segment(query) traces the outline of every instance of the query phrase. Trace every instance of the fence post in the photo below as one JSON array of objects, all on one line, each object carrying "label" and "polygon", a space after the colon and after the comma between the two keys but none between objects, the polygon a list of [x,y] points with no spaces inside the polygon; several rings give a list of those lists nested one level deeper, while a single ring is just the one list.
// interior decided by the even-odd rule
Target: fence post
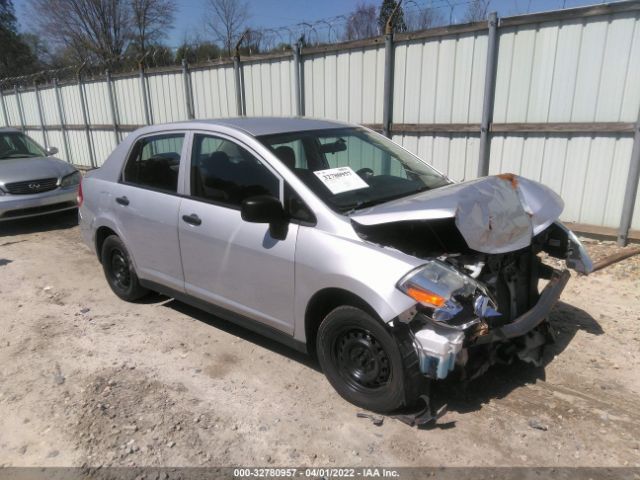
[{"label": "fence post", "polygon": [[183,76],[185,97],[185,101],[187,112],[188,119],[195,119],[195,114],[194,112],[195,108],[193,99],[193,95],[190,78],[190,73],[188,68],[188,64],[186,58],[182,58],[182,72]]},{"label": "fence post", "polygon": [[[385,58],[384,71],[383,104],[383,126],[382,124],[383,133],[386,137],[391,138],[392,109],[393,109],[393,97],[394,65],[393,31],[389,20],[387,23],[385,34]],[[389,17],[390,21],[393,17]]]},{"label": "fence post", "polygon": [[498,19],[496,11],[489,14],[488,25],[488,40],[484,92],[482,117],[481,122],[478,173],[478,177],[487,176],[489,172],[491,141],[490,131],[493,117],[498,54],[498,37],[497,33],[498,25]]},{"label": "fence post", "polygon": [[0,83],[0,104],[2,108],[3,117],[5,125],[5,126],[9,127],[9,120],[7,112],[4,98],[4,94],[2,89],[2,85]]},{"label": "fence post", "polygon": [[60,94],[57,78],[54,78],[53,81],[54,90],[60,123],[64,146],[66,156],[69,163],[73,163],[72,160],[72,153],[69,148],[64,111]]},{"label": "fence post", "polygon": [[141,89],[141,93],[143,98],[143,105],[146,125],[151,125],[152,121],[151,120],[151,114],[149,106],[144,68],[142,61],[139,64],[139,76]]},{"label": "fence post", "polygon": [[45,127],[43,118],[43,114],[39,90],[37,85],[37,81],[34,80],[34,85],[36,100],[38,115],[44,142],[45,149],[48,149],[48,144],[47,133]]},{"label": "fence post", "polygon": [[85,130],[85,134],[88,147],[90,160],[90,164],[92,168],[96,168],[95,158],[94,154],[92,141],[89,123],[85,98],[84,86],[81,74],[79,70],[77,77],[80,97],[81,108]]},{"label": "fence post", "polygon": [[300,40],[298,40],[293,47],[294,77],[294,88],[296,105],[295,106],[295,111],[297,116],[304,116],[304,76],[301,51],[302,46]]},{"label": "fence post", "polygon": [[233,61],[235,78],[236,98],[236,108],[238,116],[246,116],[245,90],[244,87],[244,78],[241,65],[239,52],[237,52],[235,56]]},{"label": "fence post", "polygon": [[640,109],[635,127],[634,141],[631,156],[623,206],[617,242],[619,246],[625,246],[628,241],[629,231],[631,227],[636,199],[638,191],[638,184],[640,180]]},{"label": "fence post", "polygon": [[21,127],[21,131],[26,134],[26,131],[21,99],[17,85],[14,85],[14,90],[16,97],[16,101]]},{"label": "fence post", "polygon": [[111,74],[110,69],[106,69],[106,80],[109,104],[112,121],[114,130],[114,135],[115,143],[116,147],[120,142],[119,131],[119,121],[116,109]]}]

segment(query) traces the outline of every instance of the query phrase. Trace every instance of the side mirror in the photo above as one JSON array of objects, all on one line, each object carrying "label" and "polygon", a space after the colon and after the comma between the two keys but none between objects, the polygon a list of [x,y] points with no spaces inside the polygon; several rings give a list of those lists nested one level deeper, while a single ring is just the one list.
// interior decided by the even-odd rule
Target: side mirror
[{"label": "side mirror", "polygon": [[57,154],[59,150],[55,147],[50,147],[48,148],[47,148],[45,152],[46,152],[47,156],[51,156]]},{"label": "side mirror", "polygon": [[273,196],[267,195],[260,195],[247,198],[242,202],[241,211],[241,216],[244,221],[255,223],[269,223],[267,224],[279,223],[285,220],[285,212],[279,200]]}]

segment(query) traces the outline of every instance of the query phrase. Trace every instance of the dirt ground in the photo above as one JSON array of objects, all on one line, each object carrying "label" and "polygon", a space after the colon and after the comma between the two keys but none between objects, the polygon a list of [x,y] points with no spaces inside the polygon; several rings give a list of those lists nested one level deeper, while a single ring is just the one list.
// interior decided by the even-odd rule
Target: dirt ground
[{"label": "dirt ground", "polygon": [[[449,411],[432,429],[416,429],[388,417],[380,427],[355,416],[359,409],[342,400],[332,389],[312,359],[185,305],[156,295],[137,305],[122,302],[109,290],[96,257],[83,246],[73,213],[0,225],[0,466],[154,465],[186,466],[225,465],[285,466],[640,466],[640,260],[637,256],[592,276],[572,279],[550,319],[559,337],[548,353],[544,369],[521,363],[496,368],[464,389],[450,382],[436,387],[435,396],[439,404],[448,403]],[[597,259],[615,250],[612,243],[589,241],[587,247]]]}]

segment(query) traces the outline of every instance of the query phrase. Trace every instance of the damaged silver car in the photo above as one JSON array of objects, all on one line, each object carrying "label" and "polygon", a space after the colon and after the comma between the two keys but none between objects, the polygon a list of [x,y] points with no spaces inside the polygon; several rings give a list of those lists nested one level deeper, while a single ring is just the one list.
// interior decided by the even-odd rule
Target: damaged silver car
[{"label": "damaged silver car", "polygon": [[123,141],[100,169],[89,173],[81,183],[81,228],[87,244],[97,253],[112,291],[131,302],[154,290],[199,307],[304,351],[315,352],[328,380],[345,399],[370,410],[386,412],[415,404],[432,380],[444,379],[457,370],[469,379],[480,374],[495,360],[519,358],[536,363],[548,338],[546,319],[570,277],[568,270],[558,270],[542,261],[543,254],[566,260],[567,267],[585,275],[591,271],[592,263],[576,236],[558,221],[564,203],[550,188],[510,173],[457,184],[390,140],[366,128],[329,121],[294,118],[243,118],[168,124],[140,129]]}]

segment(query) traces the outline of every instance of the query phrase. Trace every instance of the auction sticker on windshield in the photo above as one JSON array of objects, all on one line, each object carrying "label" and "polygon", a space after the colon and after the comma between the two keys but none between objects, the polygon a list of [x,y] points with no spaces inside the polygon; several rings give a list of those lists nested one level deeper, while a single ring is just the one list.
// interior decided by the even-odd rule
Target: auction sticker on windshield
[{"label": "auction sticker on windshield", "polygon": [[345,192],[370,187],[356,172],[346,165],[345,167],[340,167],[316,171],[313,172],[333,194],[337,194]]}]

